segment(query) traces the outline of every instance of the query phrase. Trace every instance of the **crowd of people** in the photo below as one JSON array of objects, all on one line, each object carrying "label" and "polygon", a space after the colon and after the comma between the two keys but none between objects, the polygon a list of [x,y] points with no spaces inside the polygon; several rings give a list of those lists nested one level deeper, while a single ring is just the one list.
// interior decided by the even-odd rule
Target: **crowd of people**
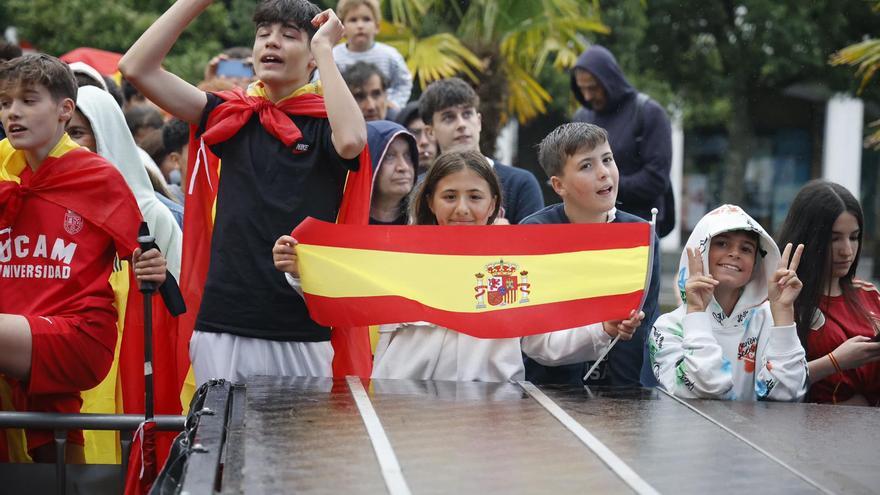
[{"label": "crowd of people", "polygon": [[[471,85],[456,77],[434,81],[412,102],[412,77],[398,51],[375,40],[381,20],[378,0],[340,0],[334,13],[302,0],[262,0],[254,9],[254,49],[233,47],[206,63],[205,79],[196,86],[165,70],[161,63],[183,31],[212,0],[178,0],[142,35],[121,59],[122,86],[83,63],[67,65],[45,54],[0,53],[0,121],[6,139],[0,142],[0,373],[10,385],[16,410],[77,412],[82,404],[80,392],[100,382],[113,360],[119,315],[108,278],[130,259],[137,280],[160,283],[180,273],[191,136],[222,161],[206,280],[189,350],[197,384],[217,377],[239,382],[253,375],[332,376],[330,330],[311,320],[300,286],[297,242],[289,233],[307,216],[335,222],[350,174],[372,166],[369,223],[377,225],[593,224],[646,222],[652,208],[659,208],[658,233],[675,223],[670,187],[671,133],[663,107],[634,90],[609,52],[598,45],[588,48],[571,71],[572,91],[582,106],[571,123],[556,128],[538,144],[540,165],[562,202],[547,207],[534,174],[481,153],[479,98]],[[684,247],[675,283],[681,304],[668,314],[659,314],[660,260],[655,236],[651,276],[644,304],[619,321],[586,322],[580,327],[520,338],[479,340],[426,321],[381,325],[372,369],[375,378],[500,381],[625,386],[659,386],[680,397],[735,400],[811,401],[880,406],[880,294],[872,284],[855,278],[865,226],[860,205],[850,192],[835,183],[814,180],[802,188],[775,238],[737,205],[723,205],[702,217]],[[27,431],[27,448],[34,460],[52,459],[52,432]],[[156,238],[158,249],[142,253],[135,243],[141,218]],[[82,432],[70,433],[71,460],[82,460]],[[607,356],[589,377],[585,372],[607,352]]]}]

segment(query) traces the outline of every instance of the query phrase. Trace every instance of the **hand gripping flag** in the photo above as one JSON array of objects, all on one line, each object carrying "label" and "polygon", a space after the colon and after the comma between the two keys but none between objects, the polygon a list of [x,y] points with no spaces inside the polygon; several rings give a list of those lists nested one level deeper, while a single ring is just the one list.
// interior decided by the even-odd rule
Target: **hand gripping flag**
[{"label": "hand gripping flag", "polygon": [[351,326],[418,321],[428,321],[478,338],[500,338],[517,337],[576,327],[596,322],[628,318],[630,311],[640,307],[647,284],[651,255],[651,226],[647,223],[441,227],[435,226],[370,226],[336,225],[308,218],[295,229],[303,293],[313,319],[322,325]]},{"label": "hand gripping flag", "polygon": [[[186,207],[180,287],[188,306],[193,309],[179,318],[178,344],[179,364],[188,356],[188,345],[195,323],[209,266],[215,204],[220,173],[220,161],[206,146],[231,138],[256,112],[266,130],[283,142],[292,146],[300,137],[300,132],[286,114],[327,118],[320,85],[307,85],[274,105],[269,104],[260,82],[250,86],[246,95],[239,91],[217,93],[225,101],[212,112],[207,121],[206,130],[199,140],[196,126],[191,127],[186,188]],[[335,351],[333,370],[335,376],[357,375],[366,377],[370,375],[372,361],[368,333],[346,328],[334,328],[331,333],[331,341]],[[337,222],[366,224],[369,218],[371,175],[369,154],[366,148],[361,154],[358,172],[348,172]],[[177,369],[181,376],[186,376],[189,366]]]}]

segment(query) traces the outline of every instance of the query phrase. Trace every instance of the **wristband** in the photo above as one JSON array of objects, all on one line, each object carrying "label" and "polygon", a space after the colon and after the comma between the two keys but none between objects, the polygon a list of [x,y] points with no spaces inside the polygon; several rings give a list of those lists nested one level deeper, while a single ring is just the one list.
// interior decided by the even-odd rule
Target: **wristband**
[{"label": "wristband", "polygon": [[843,370],[841,368],[837,360],[833,355],[834,354],[830,352],[829,351],[828,356],[837,373],[842,373]]}]

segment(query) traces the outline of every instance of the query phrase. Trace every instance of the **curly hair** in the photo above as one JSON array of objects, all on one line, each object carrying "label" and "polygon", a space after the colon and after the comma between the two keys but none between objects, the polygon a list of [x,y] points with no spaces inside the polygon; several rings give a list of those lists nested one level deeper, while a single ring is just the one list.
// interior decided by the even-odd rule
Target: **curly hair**
[{"label": "curly hair", "polygon": [[263,25],[279,23],[285,24],[290,24],[307,33],[309,38],[313,37],[317,30],[310,21],[321,12],[321,9],[314,4],[306,0],[263,0],[257,5],[252,18],[254,24],[258,27]]}]

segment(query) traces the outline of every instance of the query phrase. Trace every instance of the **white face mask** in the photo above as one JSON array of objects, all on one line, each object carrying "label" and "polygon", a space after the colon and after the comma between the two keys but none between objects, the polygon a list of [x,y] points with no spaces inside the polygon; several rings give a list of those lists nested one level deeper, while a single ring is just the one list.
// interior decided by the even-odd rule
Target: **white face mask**
[{"label": "white face mask", "polygon": [[168,179],[169,184],[178,186],[181,184],[182,180],[181,172],[176,169],[169,172],[169,181]]}]

